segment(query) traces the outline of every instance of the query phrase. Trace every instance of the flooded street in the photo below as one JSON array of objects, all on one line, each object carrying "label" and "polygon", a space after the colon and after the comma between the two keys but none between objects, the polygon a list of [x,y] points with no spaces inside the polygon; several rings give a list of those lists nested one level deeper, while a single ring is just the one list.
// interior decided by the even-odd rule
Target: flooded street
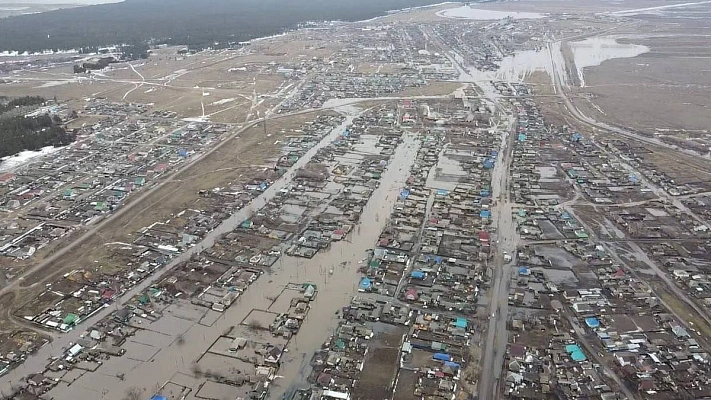
[{"label": "flooded street", "polygon": [[[343,241],[333,243],[329,250],[318,252],[312,259],[284,256],[265,274],[246,289],[223,314],[180,300],[164,308],[161,317],[152,322],[146,319],[138,320],[139,331],[122,346],[126,351],[125,356],[108,358],[95,373],[74,368],[50,393],[56,398],[82,398],[123,399],[131,388],[157,391],[161,388],[171,398],[181,398],[184,388],[192,388],[191,398],[202,388],[197,369],[215,373],[235,369],[212,354],[212,347],[218,338],[239,326],[243,327],[253,311],[277,313],[276,306],[289,299],[290,288],[309,282],[319,287],[317,295],[301,329],[290,341],[284,354],[278,378],[274,381],[270,398],[279,399],[284,392],[304,381],[309,371],[308,360],[336,326],[336,311],[348,303],[351,296],[357,292],[359,263],[376,241],[407,178],[420,144],[415,135],[405,134],[402,142],[397,146],[381,181],[363,210],[360,222]],[[347,119],[309,151],[282,177],[244,208],[225,221],[200,243],[171,262],[170,268],[211,246],[220,235],[231,231],[291,183],[292,172],[306,165],[319,149],[328,145],[341,134],[357,114],[356,109],[349,108]],[[9,375],[15,379],[42,369],[50,356],[62,356],[64,348],[80,335],[76,332],[59,338]],[[138,294],[160,278],[156,275],[134,288],[128,295]],[[92,324],[115,310],[111,307],[103,310],[85,323]],[[230,396],[230,386],[211,387],[209,391]],[[374,147],[366,141],[361,151]]]},{"label": "flooded street", "polygon": [[[358,114],[358,109],[353,107],[344,107],[340,110],[348,115],[341,125],[336,127],[317,144],[307,151],[289,170],[262,193],[206,235],[204,239],[171,260],[169,264],[132,288],[121,297],[125,299],[129,299],[143,292],[161,278],[163,273],[190,259],[194,255],[212,246],[220,236],[235,229],[240,223],[251,216],[254,211],[262,207],[275,197],[279,191],[289,185],[294,172],[308,163],[318,150],[328,145],[342,133]],[[41,348],[34,356],[30,357],[22,364],[8,373],[3,380],[0,390],[11,392],[13,383],[21,381],[24,377],[44,369],[50,358],[60,357],[64,354],[64,350],[77,340],[81,332],[75,332],[57,337],[54,341]],[[83,321],[83,326],[92,326],[115,311],[115,307],[106,307]],[[96,376],[102,374],[92,374],[93,382],[102,382]],[[120,357],[107,362],[123,362]],[[124,393],[119,393],[116,398],[120,398]],[[117,380],[114,374],[112,381]],[[262,282],[256,282],[257,287]],[[61,384],[56,390],[61,389]],[[94,391],[99,389],[88,389]]]},{"label": "flooded street", "polygon": [[492,176],[492,197],[495,202],[491,212],[494,216],[493,225],[496,230],[497,243],[495,256],[490,264],[490,268],[492,279],[492,285],[488,296],[490,300],[489,308],[491,313],[483,347],[484,351],[482,361],[483,368],[479,386],[479,395],[481,399],[497,399],[496,394],[499,388],[498,374],[502,367],[507,344],[508,297],[511,274],[516,261],[511,262],[505,258],[505,253],[514,258],[518,242],[518,235],[515,221],[512,216],[513,210],[513,205],[509,190],[510,170],[513,156],[514,130],[514,120],[510,118],[508,129],[503,129],[498,157]]},{"label": "flooded street", "polygon": [[[356,294],[360,274],[357,270],[360,262],[366,255],[366,251],[372,248],[387,221],[388,216],[409,174],[409,170],[415,159],[419,146],[415,135],[407,134],[392,158],[388,168],[383,175],[380,186],[373,193],[363,212],[360,222],[348,239],[334,244],[329,251],[317,254],[312,260],[300,260],[289,257],[284,259],[283,271],[275,272],[280,276],[288,274],[294,282],[312,282],[318,285],[319,293],[302,327],[294,337],[289,354],[278,373],[284,377],[273,382],[276,386],[270,392],[270,399],[280,399],[282,394],[294,388],[298,388],[300,383],[306,386],[305,379],[310,372],[309,361],[311,356],[331,334],[337,323],[336,311],[347,305],[351,297]],[[333,268],[333,275],[326,273],[329,268]],[[293,273],[292,268],[299,272],[298,277]]]},{"label": "flooded street", "polygon": [[[7,91],[0,108],[9,121],[34,118],[74,141],[62,150],[45,147],[0,161],[0,210],[9,216],[0,225],[1,292],[7,305],[4,329],[0,330],[0,398],[138,400],[381,400],[623,397],[638,400],[654,395],[693,398],[705,394],[702,382],[711,382],[710,317],[701,303],[709,299],[711,172],[707,167],[711,143],[705,136],[703,61],[707,57],[707,0],[672,12],[664,6],[624,11],[624,4],[438,4],[393,11],[359,22],[311,20],[275,35],[251,40],[206,40],[205,46],[146,42],[150,51],[117,44],[80,59],[69,53],[6,55]],[[662,19],[680,10],[681,14],[666,26]]]}]

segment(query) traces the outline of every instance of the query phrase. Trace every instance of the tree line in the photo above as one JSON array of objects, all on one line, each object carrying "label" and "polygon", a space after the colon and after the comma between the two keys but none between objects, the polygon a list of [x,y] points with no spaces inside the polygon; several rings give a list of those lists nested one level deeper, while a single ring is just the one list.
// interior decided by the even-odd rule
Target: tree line
[{"label": "tree line", "polygon": [[36,52],[46,50],[76,49],[84,52],[104,46],[123,44],[128,46],[125,52],[131,57],[140,58],[147,53],[147,48],[139,47],[153,44],[187,45],[192,49],[221,48],[258,37],[279,33],[296,27],[306,21],[342,20],[347,21],[363,20],[380,15],[389,10],[432,4],[441,0],[361,0],[357,2],[346,0],[214,0],[207,2],[191,0],[127,0],[123,2],[58,10],[42,13],[9,17],[0,20],[0,51]]},{"label": "tree line", "polygon": [[49,146],[63,146],[72,143],[76,138],[75,134],[64,129],[61,118],[57,115],[51,116],[49,114],[27,117],[23,115],[14,115],[11,111],[18,107],[43,104],[45,99],[35,96],[28,96],[0,103],[0,160],[5,157],[13,155],[25,150],[37,150]]},{"label": "tree line", "polygon": [[44,104],[46,100],[39,96],[26,96],[22,97],[9,100],[5,97],[0,98],[0,115],[8,111],[13,110],[19,107],[38,105]]}]

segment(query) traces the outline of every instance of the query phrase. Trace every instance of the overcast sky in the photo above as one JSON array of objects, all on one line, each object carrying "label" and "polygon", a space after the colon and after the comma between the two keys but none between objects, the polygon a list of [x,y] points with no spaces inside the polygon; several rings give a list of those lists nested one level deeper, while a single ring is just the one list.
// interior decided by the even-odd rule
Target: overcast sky
[{"label": "overcast sky", "polygon": [[50,4],[83,4],[90,5],[95,4],[116,3],[124,0],[0,0],[0,4],[25,5]]}]

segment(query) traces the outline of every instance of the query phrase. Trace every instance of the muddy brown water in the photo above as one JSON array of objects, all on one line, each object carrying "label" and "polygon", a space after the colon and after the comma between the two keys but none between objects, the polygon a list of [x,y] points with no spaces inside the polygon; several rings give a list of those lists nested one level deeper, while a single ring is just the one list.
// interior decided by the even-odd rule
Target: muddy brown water
[{"label": "muddy brown water", "polygon": [[[377,188],[365,208],[359,226],[346,240],[334,243],[328,251],[321,252],[311,259],[288,257],[274,265],[273,272],[262,276],[239,297],[238,301],[219,316],[205,316],[205,310],[186,303],[179,303],[169,306],[162,318],[155,322],[141,321],[146,329],[130,339],[126,345],[127,353],[123,356],[109,359],[94,373],[77,374],[73,371],[67,378],[72,384],[62,382],[49,393],[55,398],[82,398],[123,399],[130,388],[140,388],[147,398],[168,382],[195,388],[188,398],[192,398],[204,378],[196,378],[192,370],[194,361],[199,359],[219,336],[244,320],[252,309],[266,309],[274,298],[278,297],[289,283],[313,282],[318,286],[319,292],[299,333],[293,337],[278,373],[281,377],[272,383],[270,398],[279,399],[286,392],[304,382],[309,373],[308,362],[311,356],[334,330],[338,322],[335,312],[348,303],[357,290],[359,261],[363,259],[367,250],[373,246],[385,224],[399,192],[407,178],[419,146],[415,136],[407,136],[397,149]],[[220,233],[229,231],[247,216],[240,212],[218,229]],[[269,188],[275,193],[288,184],[286,178]],[[266,202],[269,197],[265,196],[251,206],[255,210]],[[25,369],[25,373],[34,372],[44,363],[40,360],[33,363],[35,371]],[[207,247],[219,234],[209,237],[200,247]],[[322,143],[326,146],[332,139],[330,134]],[[52,354],[56,356],[58,343],[54,343]],[[296,167],[306,162],[310,157],[306,156]],[[297,291],[283,295],[298,296]],[[76,339],[78,332],[68,335]],[[337,127],[333,135],[341,134]],[[116,375],[123,374],[123,381]]]}]

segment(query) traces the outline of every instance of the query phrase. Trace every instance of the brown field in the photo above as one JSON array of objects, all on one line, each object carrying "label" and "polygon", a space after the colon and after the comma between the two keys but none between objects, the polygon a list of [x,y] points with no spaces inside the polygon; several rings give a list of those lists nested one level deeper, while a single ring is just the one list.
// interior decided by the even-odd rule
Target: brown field
[{"label": "brown field", "polygon": [[436,81],[430,81],[426,86],[409,88],[397,93],[397,96],[439,96],[448,95],[463,86],[463,84],[458,82]]},{"label": "brown field", "polygon": [[[624,58],[607,61],[600,66],[585,70],[587,85],[581,92],[591,95],[592,100],[604,113],[603,117],[593,106],[585,109],[594,118],[606,118],[612,123],[623,124],[645,132],[663,131],[668,130],[685,132],[708,131],[711,121],[708,99],[711,83],[711,76],[708,72],[708,59],[711,55],[711,28],[701,20],[687,19],[682,16],[667,19],[665,25],[656,20],[644,21],[636,30],[637,35],[646,37],[619,40],[646,46],[651,50],[634,58]],[[711,7],[706,7],[706,15],[711,15]]]}]

